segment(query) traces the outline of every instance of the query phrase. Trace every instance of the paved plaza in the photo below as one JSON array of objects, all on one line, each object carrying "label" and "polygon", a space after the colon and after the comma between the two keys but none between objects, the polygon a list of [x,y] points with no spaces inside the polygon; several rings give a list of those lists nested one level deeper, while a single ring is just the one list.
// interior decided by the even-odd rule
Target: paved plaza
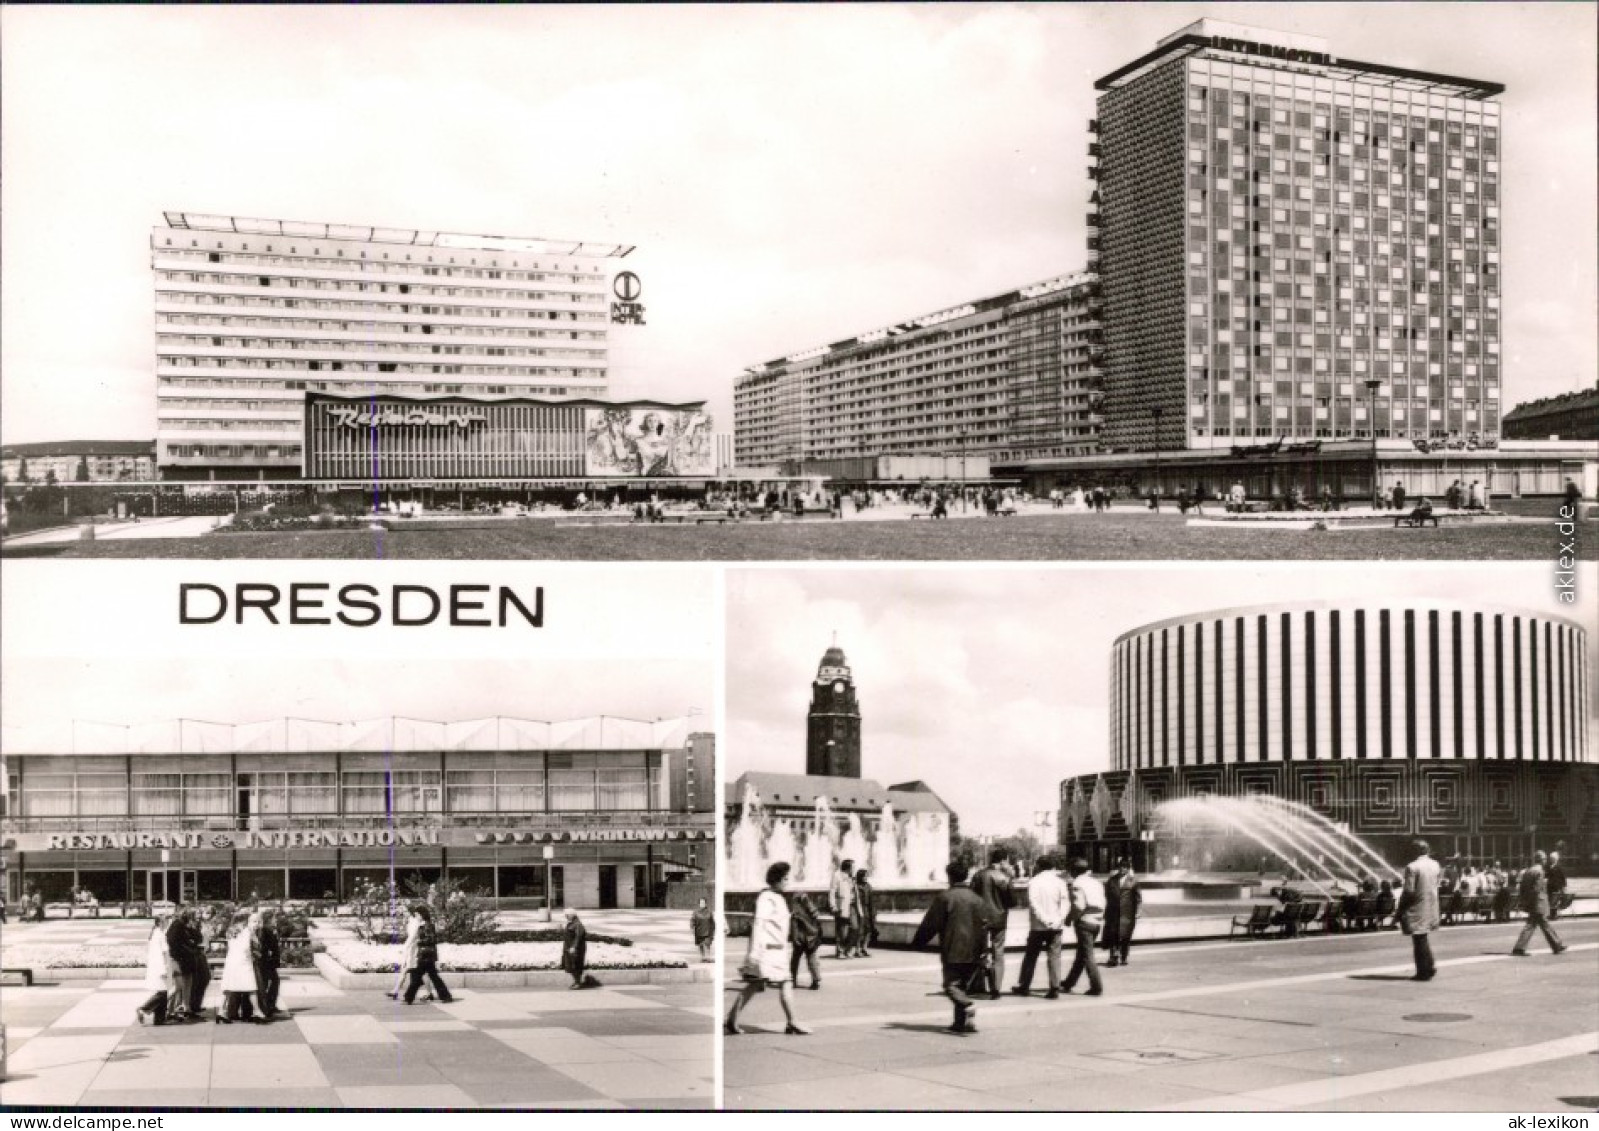
[{"label": "paved plaza", "polygon": [[[292,1019],[265,1025],[198,1023],[144,1028],[134,1022],[134,1008],[148,996],[139,979],[53,980],[46,974],[30,989],[9,978],[0,991],[0,1018],[6,1026],[9,1057],[0,1104],[86,1107],[149,1106],[340,1108],[704,1108],[714,1104],[714,986],[702,983],[567,990],[459,989],[456,1003],[396,1003],[377,991],[340,991],[311,970],[285,970],[281,1003]],[[585,912],[590,932],[627,935],[641,947],[672,952],[697,962],[685,913],[665,911]],[[148,921],[78,920],[6,925],[8,946],[142,942],[149,934]],[[501,915],[504,926],[522,928],[543,925],[537,913],[513,912]],[[205,1005],[214,1009],[221,997],[214,980]]]},{"label": "paved plaza", "polygon": [[[728,1108],[844,1108],[1142,1110],[1580,1112],[1599,1107],[1599,920],[1560,920],[1569,951],[1557,958],[1537,939],[1528,958],[1509,956],[1520,923],[1452,926],[1433,936],[1440,974],[1430,983],[1411,982],[1410,941],[1397,933],[1135,946],[1130,967],[1104,970],[1105,996],[1076,994],[1046,1001],[1042,960],[1031,997],[979,1002],[976,1034],[950,1035],[951,1008],[939,993],[936,954],[878,950],[870,960],[823,960],[823,989],[796,991],[797,1009],[811,1036],[785,1036],[775,994],[760,995],[740,1019],[748,1034],[724,1039],[724,1102]],[[1015,983],[1021,955],[1009,953],[1006,988]]]}]

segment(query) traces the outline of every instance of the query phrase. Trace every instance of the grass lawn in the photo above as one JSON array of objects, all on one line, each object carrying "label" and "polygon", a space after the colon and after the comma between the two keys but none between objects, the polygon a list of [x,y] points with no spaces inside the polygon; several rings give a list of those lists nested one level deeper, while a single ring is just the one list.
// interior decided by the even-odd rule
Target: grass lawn
[{"label": "grass lawn", "polygon": [[[217,534],[185,539],[76,542],[9,550],[7,557],[231,559],[503,559],[671,561],[840,560],[1555,560],[1561,541],[1554,527],[1554,500],[1538,500],[1532,514],[1549,513],[1549,522],[1445,526],[1441,528],[1308,531],[1191,527],[1177,514],[1153,516],[1129,511],[1099,515],[1043,515],[941,522],[921,521],[758,523],[722,526],[667,526],[559,527],[535,521],[498,523],[449,529],[401,528],[389,531]],[[1599,526],[1591,519],[1582,522],[1578,554],[1589,561],[1599,556]]]}]

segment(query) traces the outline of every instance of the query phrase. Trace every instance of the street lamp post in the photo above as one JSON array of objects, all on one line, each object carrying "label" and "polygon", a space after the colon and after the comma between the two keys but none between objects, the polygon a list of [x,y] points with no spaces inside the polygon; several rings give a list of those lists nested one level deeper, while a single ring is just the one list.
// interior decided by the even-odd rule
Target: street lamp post
[{"label": "street lamp post", "polygon": [[1371,433],[1371,487],[1372,509],[1376,509],[1378,499],[1382,496],[1378,476],[1378,456],[1375,405],[1377,391],[1381,383],[1380,378],[1367,378],[1364,383],[1369,393],[1368,422]]},{"label": "street lamp post", "polygon": [[1150,409],[1154,422],[1155,443],[1154,460],[1154,485],[1151,493],[1155,498],[1157,511],[1159,504],[1159,498],[1161,493],[1160,474],[1160,447],[1161,443],[1160,424],[1164,411],[1163,407],[1156,407]]}]

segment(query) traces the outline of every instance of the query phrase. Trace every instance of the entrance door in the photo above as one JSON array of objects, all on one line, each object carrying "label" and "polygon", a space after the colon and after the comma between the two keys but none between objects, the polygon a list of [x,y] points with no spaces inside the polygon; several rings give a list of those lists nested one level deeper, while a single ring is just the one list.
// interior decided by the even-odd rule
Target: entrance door
[{"label": "entrance door", "polygon": [[617,884],[618,878],[616,865],[599,865],[599,908],[604,909],[614,909],[618,906],[617,897]]},{"label": "entrance door", "polygon": [[185,904],[196,902],[198,898],[198,879],[196,870],[182,870],[181,875],[181,902]]},{"label": "entrance door", "polygon": [[162,902],[166,900],[166,871],[152,869],[147,874],[147,887],[146,898],[150,903]]}]

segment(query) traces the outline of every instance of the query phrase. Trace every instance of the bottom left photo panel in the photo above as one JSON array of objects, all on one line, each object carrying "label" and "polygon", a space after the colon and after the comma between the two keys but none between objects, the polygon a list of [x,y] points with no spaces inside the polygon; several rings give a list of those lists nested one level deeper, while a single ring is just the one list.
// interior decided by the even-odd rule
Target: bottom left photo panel
[{"label": "bottom left photo panel", "polygon": [[[133,624],[116,633],[63,625],[49,597],[88,574],[8,569],[5,586],[3,917],[0,921],[0,1036],[5,1050],[0,1099],[8,1109],[647,1109],[715,1107],[716,763],[713,578],[691,571],[634,575],[623,585],[584,573],[484,571],[493,578],[436,581],[412,569],[360,596],[384,614],[358,631],[330,616],[308,628],[237,605],[241,587],[224,577],[179,594],[172,570],[121,569],[96,583],[117,593]],[[471,630],[454,626],[453,589],[466,590]],[[413,625],[436,599],[448,615]]]}]

